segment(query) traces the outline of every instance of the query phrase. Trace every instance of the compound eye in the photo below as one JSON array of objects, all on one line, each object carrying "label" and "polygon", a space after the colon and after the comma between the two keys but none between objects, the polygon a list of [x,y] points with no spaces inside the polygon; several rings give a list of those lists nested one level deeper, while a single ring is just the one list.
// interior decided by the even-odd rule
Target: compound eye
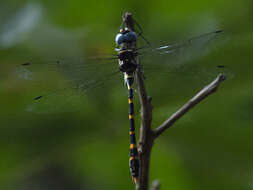
[{"label": "compound eye", "polygon": [[119,45],[124,42],[124,40],[125,38],[123,34],[119,33],[116,35],[115,41],[117,45]]},{"label": "compound eye", "polygon": [[133,42],[137,40],[137,36],[135,32],[131,31],[132,32],[127,32],[129,33],[125,34],[126,38],[126,41],[129,42]]}]

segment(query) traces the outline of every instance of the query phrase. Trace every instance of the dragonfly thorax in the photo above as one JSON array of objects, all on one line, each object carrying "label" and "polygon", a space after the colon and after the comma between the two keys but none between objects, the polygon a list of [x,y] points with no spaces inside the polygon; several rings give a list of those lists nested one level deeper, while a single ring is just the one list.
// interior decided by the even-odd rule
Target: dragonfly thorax
[{"label": "dragonfly thorax", "polygon": [[120,71],[129,73],[133,73],[136,70],[137,66],[136,60],[137,54],[137,52],[133,50],[129,49],[130,50],[122,50],[118,52],[119,66]]}]

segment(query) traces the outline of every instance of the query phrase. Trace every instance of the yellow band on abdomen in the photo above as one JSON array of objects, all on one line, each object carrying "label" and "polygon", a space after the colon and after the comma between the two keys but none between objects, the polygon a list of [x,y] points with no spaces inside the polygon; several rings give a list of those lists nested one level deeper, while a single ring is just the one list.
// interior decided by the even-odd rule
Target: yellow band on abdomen
[{"label": "yellow band on abdomen", "polygon": [[132,149],[136,148],[136,144],[130,144],[130,149]]},{"label": "yellow band on abdomen", "polygon": [[134,115],[133,114],[129,114],[129,119],[133,119],[134,117]]},{"label": "yellow band on abdomen", "polygon": [[133,99],[130,99],[129,97],[128,102],[129,104],[133,103]]}]

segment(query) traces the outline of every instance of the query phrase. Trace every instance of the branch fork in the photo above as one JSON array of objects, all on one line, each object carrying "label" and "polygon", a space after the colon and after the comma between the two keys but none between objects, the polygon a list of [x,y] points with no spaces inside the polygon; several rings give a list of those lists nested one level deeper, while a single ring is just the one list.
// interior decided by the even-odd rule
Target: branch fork
[{"label": "branch fork", "polygon": [[[152,110],[151,97],[148,96],[145,88],[144,81],[143,72],[142,74],[141,68],[137,68],[136,73],[136,78],[138,86],[140,104],[141,106],[141,122],[139,143],[139,147],[138,147],[140,167],[139,176],[139,181],[136,185],[136,190],[148,190],[149,174],[149,166],[152,147],[155,140],[157,138],[169,128],[178,120],[190,110],[200,102],[215,92],[218,88],[221,82],[223,82],[226,78],[224,74],[219,74],[216,79],[213,80],[210,84],[206,86],[199,92],[170,117],[165,121],[158,127],[156,129],[152,130],[151,126],[152,122]],[[134,31],[134,24],[138,24],[132,18],[131,13],[126,12],[123,16],[123,21],[127,26],[130,30]],[[153,184],[153,190],[158,190],[161,184],[157,182]],[[140,65],[138,59],[136,59],[137,65]],[[134,48],[137,50],[136,43]]]},{"label": "branch fork", "polygon": [[[152,147],[155,140],[157,138],[162,134],[169,128],[178,120],[184,116],[187,112],[210,95],[216,92],[219,86],[226,78],[224,74],[219,74],[211,83],[207,85],[171,116],[158,127],[152,130],[151,126],[152,122],[152,106],[151,102],[152,98],[148,96],[145,88],[143,76],[140,70],[137,70],[136,75],[138,86],[139,96],[141,107],[141,124],[140,131],[139,146],[138,150],[139,152],[140,168],[139,183],[135,185],[137,190],[148,190],[149,176],[149,166]],[[153,183],[153,189],[159,189],[161,183]]]}]

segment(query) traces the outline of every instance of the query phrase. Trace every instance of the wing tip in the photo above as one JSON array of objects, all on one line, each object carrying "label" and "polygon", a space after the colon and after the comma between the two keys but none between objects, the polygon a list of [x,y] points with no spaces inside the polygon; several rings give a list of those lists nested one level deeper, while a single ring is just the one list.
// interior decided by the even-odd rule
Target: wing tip
[{"label": "wing tip", "polygon": [[223,30],[216,30],[215,32],[216,34],[219,33],[223,32]]},{"label": "wing tip", "polygon": [[38,100],[44,97],[41,95],[36,97],[35,96],[34,100]]},{"label": "wing tip", "polygon": [[216,68],[225,68],[225,66],[223,65],[217,65]]},{"label": "wing tip", "polygon": [[26,62],[21,64],[23,66],[27,66],[32,64],[30,62]]}]

